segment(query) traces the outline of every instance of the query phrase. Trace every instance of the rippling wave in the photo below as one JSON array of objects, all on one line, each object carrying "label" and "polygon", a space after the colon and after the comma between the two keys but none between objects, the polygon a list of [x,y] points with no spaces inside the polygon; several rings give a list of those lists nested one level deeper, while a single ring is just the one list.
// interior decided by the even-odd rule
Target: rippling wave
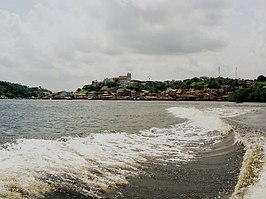
[{"label": "rippling wave", "polygon": [[[248,145],[238,133],[237,129],[232,130],[232,125],[227,124],[222,118],[232,117],[246,113],[251,110],[239,111],[238,109],[232,110],[209,108],[204,110],[200,109],[184,107],[174,107],[166,110],[176,117],[186,119],[182,122],[165,128],[157,128],[143,129],[136,133],[132,133],[112,131],[106,131],[103,133],[92,133],[85,137],[73,136],[64,137],[54,140],[30,139],[18,139],[14,142],[10,143],[6,143],[0,146],[0,198],[44,198],[51,194],[55,194],[59,192],[71,193],[75,193],[85,198],[98,198],[105,197],[109,193],[129,183],[128,178],[145,174],[145,164],[149,162],[159,162],[160,164],[175,163],[175,165],[181,165],[185,162],[195,161],[200,154],[206,158],[217,156],[230,153],[233,149],[229,148],[239,142],[243,143],[247,149],[242,166],[238,181],[233,194],[232,198],[255,194],[260,189],[265,188],[265,145],[262,143],[255,146]],[[228,137],[228,142],[225,144],[226,137]]]}]

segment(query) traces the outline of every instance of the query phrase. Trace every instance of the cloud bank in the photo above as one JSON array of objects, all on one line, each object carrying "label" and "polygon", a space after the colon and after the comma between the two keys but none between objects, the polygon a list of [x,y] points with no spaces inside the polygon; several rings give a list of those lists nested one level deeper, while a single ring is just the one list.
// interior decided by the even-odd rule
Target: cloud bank
[{"label": "cloud bank", "polygon": [[179,79],[203,75],[216,76],[218,66],[222,67],[222,76],[234,76],[235,67],[239,67],[240,75],[244,78],[254,78],[261,73],[265,72],[265,23],[265,3],[259,0],[242,2],[238,0],[231,1],[207,0],[176,1],[166,0],[68,0],[26,0],[26,4],[16,3],[13,7],[0,0],[0,79],[15,82],[38,86],[39,85],[55,90],[73,90],[96,79],[100,80],[106,77],[120,75],[132,72],[135,79],[146,79],[150,78],[154,80]]}]

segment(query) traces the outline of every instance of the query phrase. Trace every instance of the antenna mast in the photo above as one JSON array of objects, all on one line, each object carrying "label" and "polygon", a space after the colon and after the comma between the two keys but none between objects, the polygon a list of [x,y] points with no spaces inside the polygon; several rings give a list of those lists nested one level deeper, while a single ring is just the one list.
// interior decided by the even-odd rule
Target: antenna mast
[{"label": "antenna mast", "polygon": [[235,69],[235,79],[237,79],[237,66]]}]

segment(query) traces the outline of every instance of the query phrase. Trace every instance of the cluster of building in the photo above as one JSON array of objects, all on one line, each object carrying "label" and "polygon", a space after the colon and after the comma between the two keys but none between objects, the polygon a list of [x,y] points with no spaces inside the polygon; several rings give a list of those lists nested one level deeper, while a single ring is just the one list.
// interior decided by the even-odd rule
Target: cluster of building
[{"label": "cluster of building", "polygon": [[7,99],[9,98],[4,95],[0,95],[0,99]]},{"label": "cluster of building", "polygon": [[122,88],[115,91],[104,90],[87,92],[83,97],[79,97],[75,99],[81,99],[81,98],[85,99],[94,100],[176,100],[180,101],[184,100],[189,101],[200,100],[202,101],[207,100],[205,101],[214,100],[227,101],[228,99],[228,91],[227,93],[225,89],[206,89],[202,90],[188,89],[169,89],[165,91],[161,92],[154,93],[149,90],[142,90],[139,92],[130,89]]},{"label": "cluster of building", "polygon": [[228,93],[223,89],[218,89],[220,90],[214,89],[199,90],[189,89],[169,89],[165,91],[157,93],[154,93],[149,90],[142,90],[139,92],[129,89],[124,88],[120,88],[115,91],[111,91],[107,89],[102,89],[99,91],[94,91],[86,92],[88,91],[74,92],[69,92],[63,91],[55,93],[43,93],[38,96],[37,99],[60,99],[67,100],[78,99],[99,100],[221,100],[226,101],[228,98]]},{"label": "cluster of building", "polygon": [[[102,85],[100,89],[93,91],[80,90],[75,92],[69,92],[63,91],[55,93],[50,93],[48,92],[42,93],[36,98],[41,99],[64,99],[68,100],[77,99],[100,100],[187,100],[194,101],[192,100],[207,101],[211,100],[216,101],[227,101],[229,94],[229,90],[227,86],[223,86],[219,89],[210,89],[207,87],[200,89],[192,89],[194,88],[186,89],[174,89],[169,87],[166,91],[154,92],[150,90],[140,90],[138,93],[136,90],[127,88],[133,85],[140,84],[144,85],[152,81],[147,81],[131,80],[131,73],[129,73],[125,76],[122,76],[110,78],[107,78],[100,82],[94,80],[93,84]],[[254,84],[254,80],[243,80],[242,85],[250,85]],[[108,83],[112,83],[114,82],[119,83],[119,87],[107,87]],[[171,81],[162,82],[166,84],[171,84]],[[159,81],[154,83],[160,83]]]},{"label": "cluster of building", "polygon": [[125,76],[121,76],[109,78],[105,78],[103,81],[104,84],[106,84],[110,82],[116,82],[116,81],[120,83],[129,83],[133,81],[131,78],[132,74],[131,76],[131,73],[127,73],[127,75]]}]

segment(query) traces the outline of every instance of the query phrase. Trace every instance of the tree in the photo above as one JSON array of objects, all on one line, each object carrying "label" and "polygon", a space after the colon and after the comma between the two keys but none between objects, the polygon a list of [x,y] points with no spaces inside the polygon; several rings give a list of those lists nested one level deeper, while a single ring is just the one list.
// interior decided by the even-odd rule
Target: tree
[{"label": "tree", "polygon": [[264,75],[260,75],[257,77],[257,81],[260,82],[265,82],[266,81],[266,77]]},{"label": "tree", "polygon": [[229,97],[229,101],[233,101],[250,102],[266,102],[266,89],[262,88],[242,88],[244,89],[239,89],[231,93],[230,93]]},{"label": "tree", "polygon": [[199,90],[203,89],[205,85],[205,83],[203,82],[193,82],[191,85],[194,89]]},{"label": "tree", "polygon": [[218,80],[213,78],[211,78],[210,80],[209,78],[208,84],[208,88],[211,89],[219,89],[221,86]]},{"label": "tree", "polygon": [[39,93],[44,92],[50,92],[49,90],[41,88],[42,87],[33,87],[31,88],[27,86],[15,83],[6,82],[0,81],[0,94],[3,95],[7,96],[9,98],[30,98],[33,96],[37,97]]},{"label": "tree", "polygon": [[105,85],[109,88],[118,87],[119,85],[119,84],[118,80],[114,80],[116,81],[111,81],[106,83]]},{"label": "tree", "polygon": [[180,88],[185,89],[189,89],[191,84],[191,83],[190,79],[187,79],[183,81],[180,87]]},{"label": "tree", "polygon": [[93,87],[92,85],[84,85],[82,88],[82,90],[88,91],[92,91]]}]

